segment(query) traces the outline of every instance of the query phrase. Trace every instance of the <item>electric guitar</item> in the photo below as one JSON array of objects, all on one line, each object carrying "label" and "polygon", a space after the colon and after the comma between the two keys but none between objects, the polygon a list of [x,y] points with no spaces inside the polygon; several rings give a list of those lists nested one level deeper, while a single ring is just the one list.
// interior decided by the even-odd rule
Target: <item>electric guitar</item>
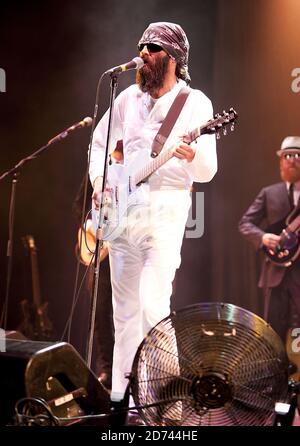
[{"label": "electric guitar", "polygon": [[291,266],[298,257],[300,253],[300,206],[297,206],[288,216],[286,219],[277,223],[270,228],[268,228],[267,232],[271,232],[280,235],[280,239],[278,244],[275,249],[276,250],[271,250],[264,246],[263,247],[264,252],[269,259],[275,264],[282,267],[287,267]]},{"label": "electric guitar", "polygon": [[48,302],[42,302],[41,297],[37,254],[37,250],[33,236],[29,235],[22,238],[25,246],[29,251],[30,255],[32,282],[32,286],[33,298],[31,302],[26,299],[21,301],[21,304],[23,316],[23,321],[19,329],[27,338],[35,340],[53,340],[53,326],[47,315],[48,306]]},{"label": "electric guitar", "polygon": [[[103,208],[101,214],[101,223],[102,235],[103,240],[109,241],[113,240],[119,236],[126,225],[127,210],[132,206],[138,206],[145,202],[145,193],[142,185],[149,177],[153,173],[164,164],[173,157],[176,146],[173,146],[168,149],[164,150],[155,158],[151,159],[147,150],[141,151],[134,160],[133,162],[127,165],[115,163],[108,166],[107,182],[108,188],[103,197]],[[214,119],[209,120],[205,125],[196,128],[183,137],[183,142],[189,144],[202,135],[207,134],[216,134],[219,140],[222,128],[224,136],[227,134],[227,126],[230,125],[230,129],[234,131],[234,123],[237,118],[237,112],[231,107],[228,112],[223,111],[222,115],[216,114]],[[99,211],[92,207],[92,219],[95,233],[99,222]]]}]

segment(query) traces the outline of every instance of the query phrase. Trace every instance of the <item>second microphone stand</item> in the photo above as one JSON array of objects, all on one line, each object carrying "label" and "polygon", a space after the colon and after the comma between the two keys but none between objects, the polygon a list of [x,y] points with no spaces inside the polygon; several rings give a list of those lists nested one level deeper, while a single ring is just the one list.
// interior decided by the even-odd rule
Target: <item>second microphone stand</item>
[{"label": "second microphone stand", "polygon": [[106,187],[108,162],[108,156],[111,134],[113,112],[116,93],[118,82],[118,73],[111,73],[110,96],[110,101],[107,134],[103,172],[103,178],[101,195],[99,207],[99,214],[98,227],[96,233],[96,240],[94,264],[91,305],[89,315],[88,341],[86,348],[86,361],[89,368],[91,368],[95,322],[98,293],[99,280],[100,262],[100,252],[103,245],[102,230],[104,199]]},{"label": "second microphone stand", "polygon": [[0,182],[10,175],[13,175],[10,201],[9,216],[9,227],[8,229],[9,237],[7,245],[7,255],[8,259],[7,266],[6,290],[2,313],[0,320],[0,327],[7,329],[7,323],[8,307],[13,265],[13,248],[14,226],[15,207],[16,197],[16,190],[19,176],[21,169],[26,163],[35,159],[54,144],[60,141],[68,136],[70,132],[83,127],[91,125],[92,119],[88,117],[78,123],[77,123],[55,136],[40,148],[28,156],[22,159],[12,168],[0,175]]}]

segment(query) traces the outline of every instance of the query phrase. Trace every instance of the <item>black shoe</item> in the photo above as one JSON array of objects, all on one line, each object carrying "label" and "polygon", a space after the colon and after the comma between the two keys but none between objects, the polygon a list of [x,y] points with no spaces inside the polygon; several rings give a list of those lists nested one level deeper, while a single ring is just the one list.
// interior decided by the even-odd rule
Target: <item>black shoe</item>
[{"label": "black shoe", "polygon": [[128,408],[124,406],[123,400],[119,402],[114,402],[113,400],[110,404],[109,426],[123,426],[127,425],[128,412],[127,410]]},{"label": "black shoe", "polygon": [[128,414],[129,394],[129,390],[127,387],[123,400],[119,401],[111,401],[110,404],[110,409],[109,426],[123,426],[127,425]]}]

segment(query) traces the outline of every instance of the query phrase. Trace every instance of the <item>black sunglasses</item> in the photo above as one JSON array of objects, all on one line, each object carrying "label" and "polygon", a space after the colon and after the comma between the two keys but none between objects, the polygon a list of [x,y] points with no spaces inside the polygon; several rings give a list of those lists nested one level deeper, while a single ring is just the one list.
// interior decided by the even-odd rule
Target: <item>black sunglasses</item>
[{"label": "black sunglasses", "polygon": [[159,52],[163,50],[163,48],[158,45],[151,43],[147,43],[149,44],[141,44],[138,46],[138,50],[141,52],[145,46],[146,46],[149,52],[151,53],[155,53]]}]

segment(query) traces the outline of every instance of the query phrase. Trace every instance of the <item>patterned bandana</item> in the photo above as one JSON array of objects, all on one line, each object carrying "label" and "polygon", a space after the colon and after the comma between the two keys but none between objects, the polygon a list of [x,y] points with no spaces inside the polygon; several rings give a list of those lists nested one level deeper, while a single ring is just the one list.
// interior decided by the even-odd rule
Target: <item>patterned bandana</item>
[{"label": "patterned bandana", "polygon": [[141,44],[153,43],[160,46],[172,57],[176,60],[178,68],[178,77],[184,80],[189,84],[191,80],[188,70],[188,65],[189,43],[186,35],[180,25],[168,22],[157,22],[155,23],[151,23],[144,32],[138,44],[138,49]]}]

